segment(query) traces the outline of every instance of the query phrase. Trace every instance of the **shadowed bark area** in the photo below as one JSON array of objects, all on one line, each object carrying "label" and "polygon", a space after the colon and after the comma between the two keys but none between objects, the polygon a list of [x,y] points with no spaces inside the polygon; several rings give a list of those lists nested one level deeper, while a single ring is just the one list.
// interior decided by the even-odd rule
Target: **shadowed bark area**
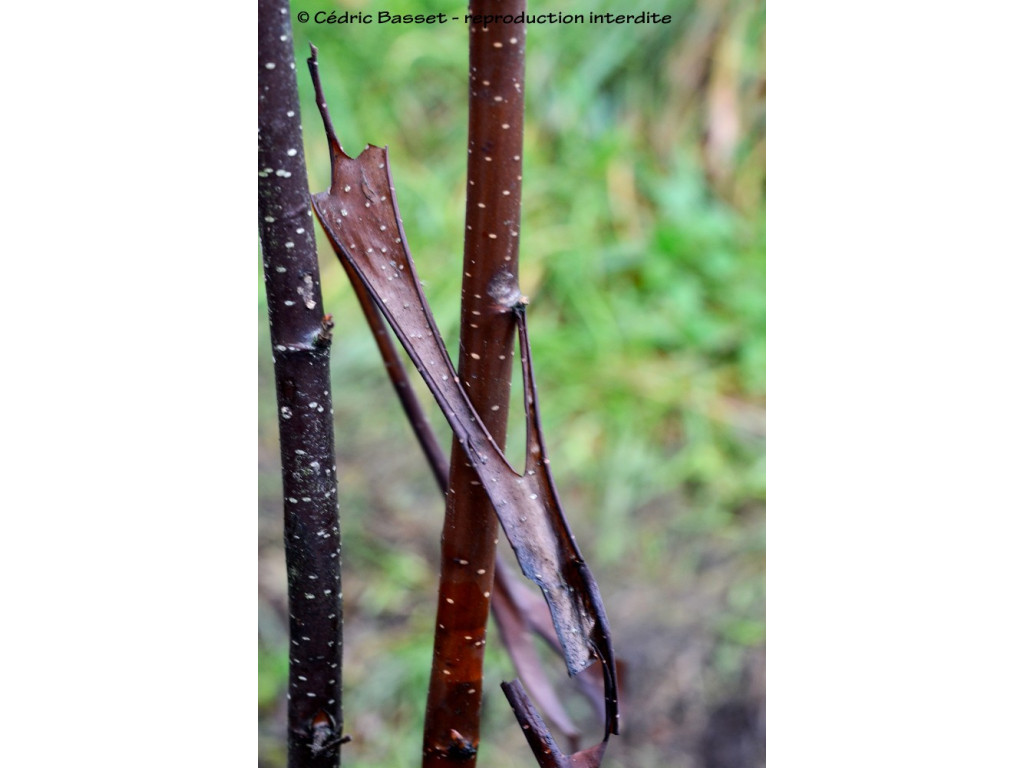
[{"label": "shadowed bark area", "polygon": [[342,624],[338,506],[329,366],[331,317],[324,317],[302,141],[288,2],[259,0],[259,146],[259,220],[278,405],[284,504],[284,524],[290,622],[288,730],[288,768],[334,768],[339,765],[342,721],[341,682]]},{"label": "shadowed bark area", "polygon": [[[518,676],[537,704],[554,726],[566,736],[570,750],[578,750],[581,734],[562,704],[544,669],[534,642],[536,636],[557,652],[560,647],[557,633],[544,600],[518,579],[500,557],[496,561],[494,589],[492,607],[495,623]],[[578,689],[590,703],[599,718],[603,716],[605,710],[604,691],[605,679],[603,667],[592,665],[575,678]],[[619,693],[618,706],[622,711],[625,668],[622,660],[615,658],[615,667]]]},{"label": "shadowed bark area", "polygon": [[[476,412],[500,449],[505,447],[515,333],[514,315],[495,299],[496,293],[518,296],[518,269],[524,101],[525,24],[470,25],[468,163],[458,375]],[[493,585],[498,522],[486,491],[481,486],[463,448],[454,439],[441,545],[441,567],[433,661],[425,717],[423,766],[472,766],[476,764],[487,621]],[[475,0],[470,3],[469,14],[517,14],[525,11],[526,0]]]},{"label": "shadowed bark area", "polygon": [[562,753],[543,721],[532,705],[519,681],[515,680],[510,683],[503,682],[501,686],[514,711],[528,743],[532,750],[540,768],[599,768],[607,745],[607,739],[591,747],[569,755]]}]

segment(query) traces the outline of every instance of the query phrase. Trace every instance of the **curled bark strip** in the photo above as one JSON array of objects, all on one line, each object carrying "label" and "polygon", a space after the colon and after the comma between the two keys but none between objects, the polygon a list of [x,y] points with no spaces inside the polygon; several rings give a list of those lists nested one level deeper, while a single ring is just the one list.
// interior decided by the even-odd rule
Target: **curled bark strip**
[{"label": "curled bark strip", "polygon": [[[567,714],[542,667],[532,635],[537,635],[557,652],[559,648],[559,641],[545,602],[515,577],[500,557],[496,562],[494,587],[493,614],[500,633],[517,673],[539,707],[553,725],[567,737],[570,748],[574,750],[578,747],[579,731]],[[603,669],[593,665],[575,678],[578,688],[600,717],[604,711],[604,678]],[[620,716],[624,706],[625,666],[617,657],[614,662],[619,693],[618,701]]]},{"label": "curled bark strip", "polygon": [[[565,735],[572,750],[577,750],[581,734],[562,704],[544,669],[532,638],[535,633],[557,652],[559,648],[559,642],[545,601],[518,581],[501,558],[496,558],[491,607],[500,636],[509,654],[517,674],[552,724]],[[358,299],[377,342],[386,367],[434,476],[443,495],[447,493],[448,466],[435,435],[410,384],[405,368],[401,365],[386,325],[371,297],[348,263],[344,262]],[[581,691],[600,717],[604,710],[602,670],[592,665],[575,678]],[[621,659],[616,659],[616,672],[621,690],[624,671]],[[620,694],[619,705],[621,711],[624,697]]]},{"label": "curled bark strip", "polygon": [[333,130],[319,82],[314,53],[309,62],[330,148],[332,171],[331,191],[312,196],[314,209],[338,257],[350,264],[399,339],[440,406],[489,497],[525,575],[541,588],[549,608],[568,669],[573,677],[599,658],[605,671],[605,733],[618,733],[617,697],[613,655],[606,616],[596,584],[585,563],[562,513],[544,450],[525,323],[525,304],[515,285],[492,284],[489,294],[494,311],[515,312],[520,338],[527,417],[527,455],[525,475],[516,473],[479,419],[458,379],[424,296],[408,248],[396,202],[386,149],[369,145],[354,159],[344,152]]},{"label": "curled bark strip", "polygon": [[519,681],[515,680],[510,683],[502,682],[501,687],[511,705],[540,768],[599,768],[607,745],[607,734],[603,741],[587,749],[568,755],[561,752],[545,724],[536,711]]},{"label": "curled bark strip", "polygon": [[[352,285],[355,294],[378,347],[387,373],[398,398],[442,493],[446,492],[448,473],[447,464],[439,444],[421,407],[414,391],[411,387],[392,339],[376,305],[349,262],[340,260]],[[316,47],[311,45],[313,55],[309,63],[311,71],[317,70]],[[323,103],[323,95],[318,85],[317,92],[318,105]],[[329,126],[329,133],[333,136],[333,126]],[[314,74],[314,79],[319,82],[318,75]],[[329,117],[324,113],[324,119],[329,121]]]},{"label": "curled bark strip", "polygon": [[[537,607],[524,599],[525,586],[521,592],[502,560],[496,559],[495,566],[494,595],[492,601],[492,612],[500,635],[518,674],[549,719],[566,737],[572,750],[577,750],[581,733],[567,713],[544,670],[532,638],[531,608]],[[540,598],[536,598],[546,618],[548,615],[545,604]],[[548,619],[551,637],[558,644],[553,627]],[[582,681],[592,667],[576,679]],[[528,597],[533,598],[533,594],[529,592]]]}]

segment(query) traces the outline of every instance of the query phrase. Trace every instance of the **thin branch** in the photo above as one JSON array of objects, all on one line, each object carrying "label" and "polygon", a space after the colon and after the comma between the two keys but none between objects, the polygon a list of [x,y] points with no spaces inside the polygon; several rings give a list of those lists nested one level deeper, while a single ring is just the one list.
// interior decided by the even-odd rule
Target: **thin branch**
[{"label": "thin branch", "polygon": [[541,718],[531,703],[519,681],[515,680],[509,683],[504,681],[501,686],[515,714],[540,768],[599,768],[607,745],[607,737],[596,745],[571,755],[563,754]]},{"label": "thin branch", "polygon": [[284,523],[290,621],[288,732],[288,768],[336,768],[340,762],[342,717],[340,536],[329,365],[331,319],[323,311],[300,123],[289,8],[286,0],[260,0],[258,16],[259,38],[259,220],[277,394],[284,500]]},{"label": "thin branch", "polygon": [[[499,633],[519,677],[530,690],[533,696],[555,726],[567,737],[570,749],[575,751],[578,747],[581,734],[567,713],[545,672],[532,637],[536,631],[531,621],[532,616],[529,609],[537,606],[528,604],[516,588],[522,586],[513,580],[513,575],[499,556],[495,562],[495,575],[492,610]],[[550,622],[543,600],[536,597],[553,637],[554,629]],[[582,680],[592,667],[575,679]],[[534,598],[534,593],[529,593],[530,598]]]},{"label": "thin branch", "polygon": [[[492,604],[495,620],[517,673],[539,707],[556,727],[566,735],[570,749],[577,750],[579,732],[565,711],[542,667],[533,636],[539,637],[557,653],[560,649],[558,637],[545,601],[518,579],[500,557],[496,561],[494,598]],[[573,679],[579,689],[600,718],[605,712],[603,668],[593,664]],[[615,663],[616,677],[620,691],[619,700],[620,713],[623,706],[623,678],[625,671],[624,663],[616,656]]]},{"label": "thin branch", "polygon": [[[374,338],[393,387],[442,493],[447,492],[448,467],[439,443],[410,384],[408,376],[386,325],[371,297],[350,264],[344,260],[340,260],[349,279]],[[311,44],[311,56],[307,61],[313,81],[316,102],[325,126],[330,146],[342,151],[333,127],[322,88],[316,47]]]}]

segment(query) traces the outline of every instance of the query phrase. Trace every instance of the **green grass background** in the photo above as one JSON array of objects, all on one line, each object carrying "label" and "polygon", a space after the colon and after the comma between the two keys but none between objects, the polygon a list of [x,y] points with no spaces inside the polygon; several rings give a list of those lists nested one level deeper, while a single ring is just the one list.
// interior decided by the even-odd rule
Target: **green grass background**
[{"label": "green grass background", "polygon": [[[714,709],[728,700],[757,704],[763,692],[764,605],[765,189],[765,19],[763,2],[651,0],[639,8],[602,0],[574,6],[534,1],[529,12],[656,11],[674,16],[668,25],[534,25],[528,30],[521,264],[521,287],[530,298],[530,327],[545,435],[566,512],[605,598],[617,652],[628,664],[624,736],[612,741],[607,766],[702,766],[699,744]],[[441,501],[393,395],[351,290],[329,247],[318,232],[325,306],[336,320],[332,370],[344,553],[345,663],[346,766],[417,766],[431,652]],[[449,350],[457,343],[465,178],[467,26],[297,24],[294,13],[348,10],[463,14],[464,6],[410,0],[325,2],[292,4],[307,161],[312,191],[327,189],[329,161],[305,63],[309,41],[318,46],[327,99],[342,143],[353,155],[366,143],[386,144],[411,250]],[[261,766],[284,766],[284,698],[287,676],[287,622],[276,417],[265,304],[260,275],[260,557],[259,698]],[[497,683],[513,674],[496,638],[489,646],[480,766],[528,766],[534,763]],[[566,685],[571,710],[596,738],[595,719]],[[522,415],[514,407],[510,421],[511,455],[522,455]],[[447,445],[449,432],[427,397],[436,428]],[[553,676],[562,684],[565,669],[551,656]]]}]

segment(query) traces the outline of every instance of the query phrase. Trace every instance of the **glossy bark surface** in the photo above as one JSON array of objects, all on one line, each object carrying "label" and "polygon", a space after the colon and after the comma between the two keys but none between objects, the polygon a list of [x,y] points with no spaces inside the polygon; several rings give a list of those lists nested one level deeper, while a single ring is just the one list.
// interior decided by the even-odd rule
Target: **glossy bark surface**
[{"label": "glossy bark surface", "polygon": [[[506,303],[494,300],[495,293],[518,297],[518,266],[522,167],[525,28],[523,24],[470,24],[468,166],[458,375],[476,412],[500,449],[505,447],[515,334],[514,318]],[[493,585],[498,522],[490,501],[459,441],[454,439],[441,547],[441,574],[437,608],[437,630],[426,712],[424,735],[424,766],[474,765],[479,726],[487,622]],[[476,0],[470,4],[469,14],[521,13],[526,1]],[[460,740],[473,746],[472,753],[459,747]]]}]

